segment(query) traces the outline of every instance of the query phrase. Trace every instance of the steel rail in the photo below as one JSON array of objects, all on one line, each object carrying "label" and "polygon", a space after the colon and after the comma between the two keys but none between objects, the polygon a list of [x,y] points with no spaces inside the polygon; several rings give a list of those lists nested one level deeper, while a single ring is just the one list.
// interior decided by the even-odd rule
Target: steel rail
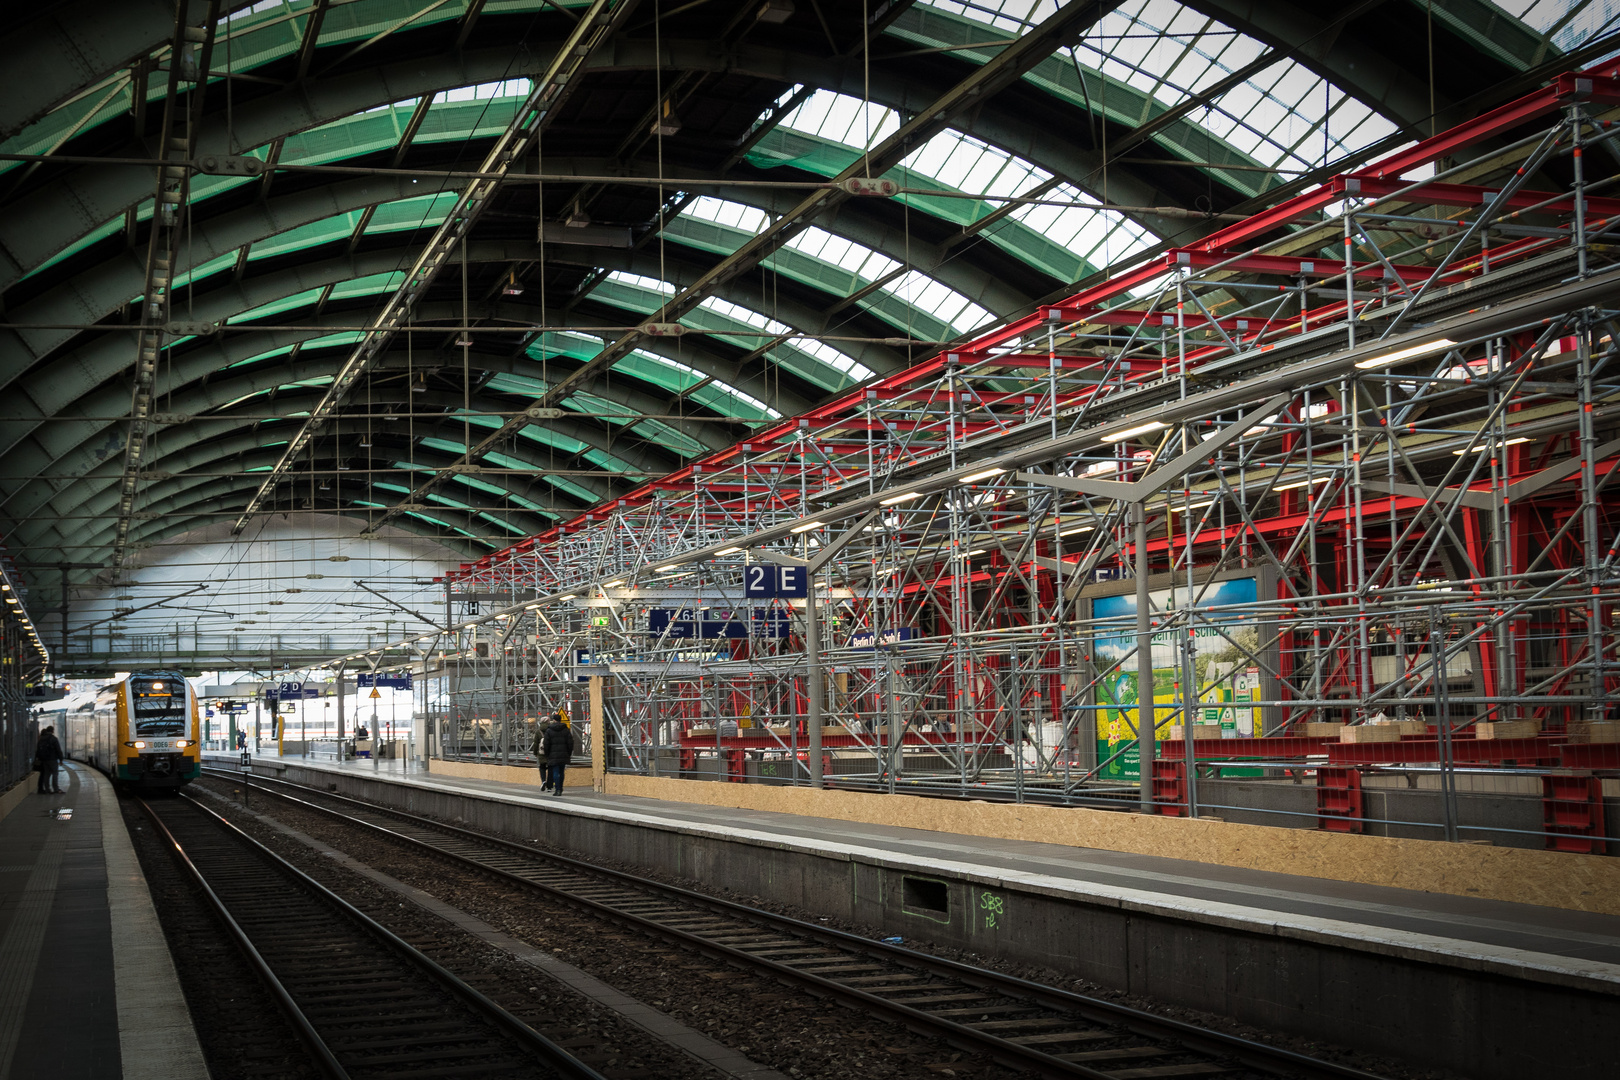
[{"label": "steel rail", "polygon": [[1175,1041],[1192,1052],[1233,1058],[1265,1072],[1347,1080],[1380,1080],[1377,1075],[1068,991],[835,930],[554,853],[535,851],[518,843],[330,792],[320,792],[282,779],[246,776],[229,770],[206,769],[289,802],[524,887],[536,889],[653,936],[671,938],[695,950],[739,966],[759,968],[783,982],[798,983],[819,996],[829,997],[917,1030],[937,1034],[962,1049],[986,1053],[1002,1063],[1049,1077],[1081,1077],[1116,1080],[1115,1075],[1057,1057],[746,951],[728,946],[567,890],[537,881],[277,789],[284,786],[484,845],[651,893],[791,936],[866,954],[898,966],[913,969],[1101,1024],[1126,1028],[1134,1034]]},{"label": "steel rail", "polygon": [[240,951],[276,1000],[283,1013],[311,1053],[324,1074],[337,1080],[348,1080],[349,1075],[322,1038],[271,967],[195,864],[187,852],[145,799],[137,800],[142,811],[171,849],[174,856],[201,891],[216,915],[222,922]]},{"label": "steel rail", "polygon": [[[177,794],[192,808],[213,821],[224,833],[291,881],[337,911],[456,996],[538,1058],[539,1063],[567,1080],[603,1080],[607,1079],[352,904],[183,791]],[[290,1015],[301,1036],[312,1045],[323,1068],[333,1077],[349,1076],[265,960],[192,859],[146,800],[137,800],[150,820],[156,825],[231,931],[233,936]]]}]

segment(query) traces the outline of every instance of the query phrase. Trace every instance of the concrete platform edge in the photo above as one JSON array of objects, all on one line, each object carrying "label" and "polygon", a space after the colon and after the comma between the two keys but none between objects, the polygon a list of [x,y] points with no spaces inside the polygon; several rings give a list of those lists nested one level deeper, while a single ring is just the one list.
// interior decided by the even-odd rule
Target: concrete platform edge
[{"label": "concrete platform edge", "polygon": [[75,766],[97,789],[100,807],[113,947],[120,1048],[124,1080],[208,1080],[209,1075],[195,1029],[149,889],[124,823],[113,786],[105,776],[86,765]]},{"label": "concrete platform edge", "polygon": [[24,802],[33,790],[34,774],[28,774],[12,788],[0,797],[0,820],[4,820],[9,813]]},{"label": "concrete platform edge", "polygon": [[1165,900],[1151,892],[1014,872],[989,873],[977,865],[923,856],[897,857],[880,849],[825,841],[815,842],[734,828],[723,829],[614,809],[472,789],[463,789],[382,773],[367,776],[318,762],[274,762],[274,772],[290,766],[440,793],[453,792],[469,797],[578,817],[602,819],[673,833],[800,853],[843,862],[862,863],[886,869],[931,871],[992,888],[1008,888],[1040,896],[1262,935],[1294,939],[1354,951],[1559,986],[1620,997],[1620,966],[1595,962],[1583,964],[1546,954],[1307,916],[1289,916],[1211,901]]}]

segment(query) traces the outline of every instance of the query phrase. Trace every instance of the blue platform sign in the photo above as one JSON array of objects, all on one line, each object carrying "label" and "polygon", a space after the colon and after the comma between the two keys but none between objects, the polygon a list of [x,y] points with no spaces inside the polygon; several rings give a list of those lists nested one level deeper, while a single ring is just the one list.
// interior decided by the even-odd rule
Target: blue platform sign
[{"label": "blue platform sign", "polygon": [[808,597],[809,567],[768,564],[753,564],[744,569],[744,595],[751,599],[803,598]]},{"label": "blue platform sign", "polygon": [[405,690],[410,690],[414,688],[414,675],[410,673],[402,675],[378,675],[370,673],[360,673],[357,677],[357,685],[359,689],[366,689],[375,687]]},{"label": "blue platform sign", "polygon": [[741,639],[751,636],[773,638],[787,637],[789,618],[787,612],[768,609],[753,609],[745,621],[740,611],[723,609],[655,608],[649,610],[648,632],[653,638],[688,639]]},{"label": "blue platform sign", "polygon": [[649,631],[653,636],[680,639],[692,638],[698,636],[696,610],[689,608],[654,608],[649,610]]},{"label": "blue platform sign", "polygon": [[266,700],[281,700],[316,699],[321,695],[318,687],[306,686],[301,682],[281,682],[277,687],[267,688],[264,692]]},{"label": "blue platform sign", "polygon": [[878,631],[857,631],[851,635],[848,647],[854,649],[870,649],[880,646],[889,646],[912,640],[917,635],[913,627],[899,627]]}]

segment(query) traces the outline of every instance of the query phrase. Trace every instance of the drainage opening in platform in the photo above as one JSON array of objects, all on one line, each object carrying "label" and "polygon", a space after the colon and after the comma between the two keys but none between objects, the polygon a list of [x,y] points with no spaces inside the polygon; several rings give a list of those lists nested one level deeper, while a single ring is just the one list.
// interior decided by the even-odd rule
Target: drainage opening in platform
[{"label": "drainage opening in platform", "polygon": [[949,914],[949,895],[947,883],[936,880],[906,876],[902,878],[903,894],[903,910],[921,914]]}]

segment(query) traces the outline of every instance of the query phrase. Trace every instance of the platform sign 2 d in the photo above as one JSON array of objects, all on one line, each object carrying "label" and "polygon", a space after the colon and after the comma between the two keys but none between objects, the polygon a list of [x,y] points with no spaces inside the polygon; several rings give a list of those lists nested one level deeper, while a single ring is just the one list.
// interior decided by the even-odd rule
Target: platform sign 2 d
[{"label": "platform sign 2 d", "polygon": [[316,699],[321,695],[318,687],[308,686],[301,682],[281,682],[277,687],[267,688],[264,693],[267,700],[281,700]]},{"label": "platform sign 2 d", "polygon": [[750,599],[774,599],[803,598],[808,597],[809,567],[768,564],[751,564],[744,569],[744,596]]}]

